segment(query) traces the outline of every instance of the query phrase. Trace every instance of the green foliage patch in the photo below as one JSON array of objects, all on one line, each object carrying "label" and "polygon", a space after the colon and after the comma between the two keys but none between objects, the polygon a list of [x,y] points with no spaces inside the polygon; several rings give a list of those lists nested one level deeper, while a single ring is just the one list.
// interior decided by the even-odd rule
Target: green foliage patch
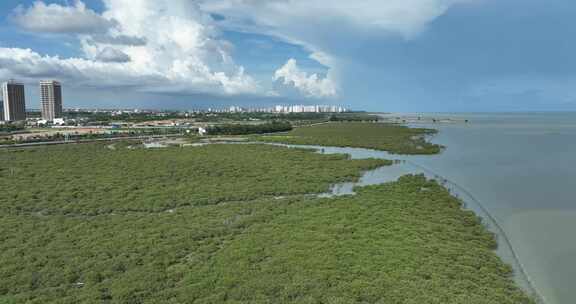
[{"label": "green foliage patch", "polygon": [[517,304],[533,302],[512,283],[510,268],[503,264],[492,250],[495,246],[494,240],[472,213],[462,211],[459,203],[445,189],[421,176],[407,176],[394,183],[360,189],[358,195],[324,199],[295,196],[283,199],[266,199],[215,205],[182,207],[172,212],[144,213],[135,212],[94,216],[43,216],[35,214],[1,215],[0,270],[0,302],[17,303],[424,303]]},{"label": "green foliage patch", "polygon": [[330,116],[330,121],[335,122],[378,122],[380,118],[378,115],[366,113],[340,113],[338,114],[334,114]]},{"label": "green foliage patch", "polygon": [[283,121],[274,121],[269,123],[257,124],[231,124],[215,125],[207,128],[207,133],[210,135],[235,135],[258,134],[262,134],[278,132],[286,132],[292,130],[292,126],[289,122]]},{"label": "green foliage patch", "polygon": [[425,136],[436,132],[434,129],[410,128],[400,125],[384,123],[355,123],[329,123],[297,128],[290,132],[285,136],[263,136],[257,139],[264,141],[294,144],[334,146],[341,147],[352,147],[367,148],[387,151],[391,153],[404,154],[435,154],[440,152],[442,147],[438,145],[427,142]]},{"label": "green foliage patch", "polygon": [[461,303],[533,303],[515,284],[511,277],[511,268],[500,261],[493,251],[496,245],[493,235],[487,232],[475,214],[461,210],[461,203],[435,182],[428,181],[422,176],[404,176],[397,182],[360,189],[358,195],[318,200],[295,202],[273,220],[253,226],[213,256],[210,263],[196,265],[185,280],[197,303],[436,303],[440,304]]},{"label": "green foliage patch", "polygon": [[24,126],[20,124],[0,124],[0,134],[4,133],[8,133],[18,131],[24,130]]},{"label": "green foliage patch", "polygon": [[0,182],[3,194],[0,198],[0,209],[4,212],[39,212],[43,214],[66,213],[99,214],[126,211],[160,211],[180,206],[216,204],[227,201],[245,201],[267,196],[276,196],[326,192],[331,183],[360,177],[360,171],[391,163],[383,160],[357,160],[349,161],[345,155],[320,155],[304,149],[290,149],[260,145],[211,145],[198,147],[155,149],[109,149],[106,144],[79,144],[78,145],[46,146],[14,150],[0,150]]},{"label": "green foliage patch", "polygon": [[212,145],[192,148],[136,149],[116,142],[114,150],[103,144],[70,145],[0,150],[0,258],[0,303],[345,303],[529,304],[534,303],[513,283],[511,269],[493,253],[497,243],[472,212],[462,210],[460,202],[441,186],[420,176],[406,176],[393,183],[356,189],[357,195],[321,199],[309,194],[326,191],[331,183],[357,179],[361,171],[391,163],[383,160],[348,160],[346,156],[314,154],[309,150],[256,145]]}]

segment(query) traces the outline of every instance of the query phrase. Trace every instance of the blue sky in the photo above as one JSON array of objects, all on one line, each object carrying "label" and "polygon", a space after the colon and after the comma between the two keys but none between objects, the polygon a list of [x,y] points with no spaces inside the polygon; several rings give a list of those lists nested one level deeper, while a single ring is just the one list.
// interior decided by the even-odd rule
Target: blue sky
[{"label": "blue sky", "polygon": [[272,0],[237,1],[227,0],[142,0],[30,1],[2,0],[0,4],[0,79],[14,78],[27,82],[28,106],[33,108],[37,102],[35,82],[46,77],[63,81],[66,107],[121,107],[190,108],[213,105],[258,105],[282,103],[312,103],[349,105],[356,109],[385,111],[576,111],[576,3],[564,0],[366,0],[361,2],[317,0],[302,1]]}]

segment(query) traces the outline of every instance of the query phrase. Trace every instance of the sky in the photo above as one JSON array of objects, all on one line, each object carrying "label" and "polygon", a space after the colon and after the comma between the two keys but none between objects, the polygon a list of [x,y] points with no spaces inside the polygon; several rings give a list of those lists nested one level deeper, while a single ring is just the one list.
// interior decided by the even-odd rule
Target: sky
[{"label": "sky", "polygon": [[331,104],[348,106],[356,110],[402,112],[576,111],[576,1],[563,0],[216,0],[1,0],[0,5],[0,80],[15,79],[26,83],[27,108],[38,108],[38,81],[43,78],[62,81],[65,107],[190,109],[233,105],[252,106],[279,104]]}]

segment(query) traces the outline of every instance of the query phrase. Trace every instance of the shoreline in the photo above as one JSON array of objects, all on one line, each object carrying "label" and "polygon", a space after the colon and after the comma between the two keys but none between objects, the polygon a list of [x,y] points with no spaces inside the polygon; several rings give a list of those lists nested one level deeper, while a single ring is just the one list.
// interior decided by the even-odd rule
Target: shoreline
[{"label": "shoreline", "polygon": [[[432,176],[432,179],[439,181],[443,187],[447,188],[456,198],[462,200],[464,209],[473,211],[480,218],[488,221],[487,223],[483,221],[486,228],[497,236],[498,248],[495,251],[503,260],[509,259],[501,255],[501,245],[505,245],[505,248],[509,253],[513,262],[511,266],[515,269],[515,279],[520,279],[523,283],[521,287],[535,297],[538,303],[543,304],[548,304],[547,300],[538,289],[522,263],[517,252],[514,248],[510,239],[498,221],[491,213],[484,204],[473,195],[471,191],[456,183],[442,176],[427,168],[412,161],[404,161],[408,164],[423,171],[427,175]],[[470,208],[470,206],[475,206],[478,208]],[[498,239],[503,239],[503,242],[498,241]],[[461,197],[467,197],[467,200]]]}]

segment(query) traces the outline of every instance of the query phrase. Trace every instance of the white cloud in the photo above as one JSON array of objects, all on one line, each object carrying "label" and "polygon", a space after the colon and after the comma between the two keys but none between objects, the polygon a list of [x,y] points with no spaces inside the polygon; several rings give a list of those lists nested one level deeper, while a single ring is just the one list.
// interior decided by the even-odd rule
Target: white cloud
[{"label": "white cloud", "polygon": [[36,32],[61,33],[88,33],[105,32],[115,25],[115,21],[104,18],[92,10],[86,8],[85,4],[79,0],[72,6],[63,6],[56,4],[46,4],[41,1],[37,1],[29,8],[18,7],[12,17],[17,24],[25,29]]},{"label": "white cloud", "polygon": [[[105,7],[102,15],[88,8],[83,2],[77,0],[71,5],[46,4],[39,0],[28,8],[21,7],[16,10],[13,17],[16,23],[28,31],[77,34],[83,53],[82,58],[62,58],[42,55],[32,50],[0,48],[0,74],[32,80],[46,77],[66,79],[69,84],[97,87],[132,86],[137,90],[182,93],[235,94],[257,94],[263,96],[273,96],[278,94],[262,87],[233,60],[233,44],[221,38],[221,27],[273,36],[288,42],[300,45],[310,52],[310,57],[327,68],[326,76],[305,73],[292,58],[274,74],[275,84],[290,87],[307,97],[322,98],[336,97],[339,92],[338,75],[344,72],[341,52],[365,39],[372,39],[381,33],[412,39],[431,21],[441,15],[454,4],[473,0],[370,0],[358,1],[336,0],[149,0],[103,0]],[[225,18],[215,22],[209,13],[219,14]]]},{"label": "white cloud", "polygon": [[248,79],[241,68],[235,74],[229,75],[220,72],[210,73],[206,71],[199,72],[195,75],[181,75],[164,71],[159,71],[152,67],[136,65],[131,62],[127,63],[105,62],[76,58],[63,59],[53,56],[43,56],[29,49],[7,48],[0,48],[0,76],[13,78],[13,74],[26,82],[46,78],[53,78],[62,80],[67,84],[72,84],[79,86],[103,88],[116,87],[133,87],[145,92],[196,93],[227,94],[234,94],[247,93],[245,88],[251,88],[254,84]]},{"label": "white cloud", "polygon": [[[62,58],[42,55],[27,49],[0,48],[0,72],[13,78],[22,78],[28,80],[47,77],[67,80],[67,85],[98,87],[114,87],[131,86],[137,90],[146,91],[178,93],[203,93],[223,95],[246,94],[266,94],[254,79],[245,73],[244,68],[234,63],[231,55],[232,47],[230,43],[220,38],[218,30],[211,24],[212,20],[209,15],[200,11],[193,2],[186,0],[105,0],[105,10],[101,16],[88,10],[80,0],[70,7],[48,5],[38,1],[28,10],[21,9],[20,16],[37,16],[36,12],[49,9],[55,12],[64,12],[69,21],[95,14],[98,20],[114,20],[114,26],[103,25],[106,31],[88,30],[90,27],[75,26],[84,54],[84,58]],[[42,31],[64,31],[63,27],[51,19],[45,19],[41,27]]]},{"label": "white cloud", "polygon": [[292,87],[298,90],[303,96],[314,98],[328,98],[337,96],[337,88],[330,74],[323,78],[316,74],[309,74],[299,68],[296,60],[291,58],[287,62],[286,64],[275,72],[274,79],[276,81],[287,87]]},{"label": "white cloud", "polygon": [[320,0],[295,1],[291,0],[202,0],[202,8],[208,11],[220,14],[225,17],[224,21],[227,25],[259,31],[265,31],[290,38],[296,41],[301,39],[300,35],[302,31],[316,32],[318,28],[310,31],[310,25],[324,25],[329,24],[340,25],[331,30],[353,27],[360,29],[385,31],[410,37],[421,31],[425,25],[444,13],[453,5],[458,3],[474,1],[475,0],[372,0],[354,1],[338,0],[334,1]]},{"label": "white cloud", "polygon": [[320,63],[325,66],[333,66],[335,61],[335,59],[330,55],[326,53],[319,51],[311,53],[309,57],[314,60]]},{"label": "white cloud", "polygon": [[[335,76],[344,72],[344,57],[349,55],[348,50],[355,49],[364,42],[390,38],[413,39],[425,29],[426,25],[443,14],[455,4],[478,0],[364,0],[360,1],[338,0],[200,0],[201,8],[222,17],[218,24],[229,29],[274,36],[290,43],[301,45],[311,53],[310,57],[328,68],[331,86],[335,88],[339,78]],[[353,52],[357,57],[361,50]]]},{"label": "white cloud", "polygon": [[[112,85],[127,86],[132,85],[136,85],[140,82],[146,83],[148,79],[155,77],[143,68],[137,70],[132,66],[125,64],[117,64],[100,62],[77,58],[62,59],[54,56],[43,56],[29,49],[7,48],[0,48],[0,70],[4,70],[4,74],[17,74],[19,78],[29,81],[44,78],[55,78],[67,81],[73,81],[77,84],[89,86],[99,86],[104,87]],[[143,72],[142,77],[138,78],[132,77],[138,72]]]},{"label": "white cloud", "polygon": [[95,59],[99,61],[106,62],[128,62],[131,60],[130,56],[119,50],[110,47],[106,47],[96,55]]},{"label": "white cloud", "polygon": [[145,38],[125,35],[113,35],[107,34],[109,35],[91,35],[89,38],[96,43],[115,45],[145,46],[147,42]]}]

